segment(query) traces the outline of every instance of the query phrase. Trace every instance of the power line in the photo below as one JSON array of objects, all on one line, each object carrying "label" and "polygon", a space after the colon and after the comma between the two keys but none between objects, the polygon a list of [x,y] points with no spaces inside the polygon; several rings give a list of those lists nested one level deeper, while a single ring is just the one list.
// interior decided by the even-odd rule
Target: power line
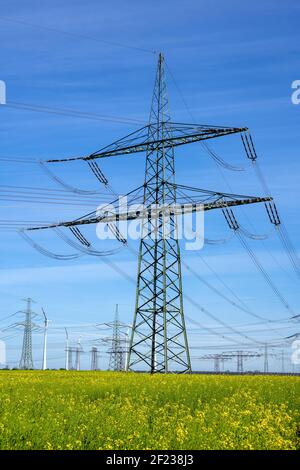
[{"label": "power line", "polygon": [[[207,331],[211,334],[212,334],[221,338],[229,341],[232,343],[241,345],[241,341],[231,337],[227,336],[227,334],[223,334],[217,331],[216,330],[215,328],[204,325],[197,320],[190,318],[192,317],[186,316],[187,320],[192,323],[200,327],[202,330]],[[194,301],[189,302],[195,306],[195,307],[199,309],[199,305],[198,303],[193,303]],[[201,310],[203,308],[201,307],[200,307]]]},{"label": "power line", "polygon": [[75,187],[64,181],[50,170],[50,168],[48,168],[47,164],[41,161],[39,163],[41,169],[45,172],[48,177],[61,186],[66,190],[72,192],[76,194],[89,195],[97,194],[97,190],[84,190],[80,188]]},{"label": "power line", "polygon": [[[201,260],[206,266],[215,276],[221,283],[236,299],[240,304],[244,305],[244,311],[249,311],[247,306],[245,304],[236,294],[233,289],[228,286],[217,272],[210,266],[208,262],[204,260],[198,252],[198,254]],[[168,70],[176,88],[186,109],[187,113],[191,118],[192,122],[196,122],[195,116],[193,114],[185,98],[183,93],[176,80],[170,68],[166,62],[166,66]],[[233,191],[221,169],[218,165],[218,161],[214,158],[213,159],[215,164],[218,170],[223,177],[230,191],[233,192]],[[213,156],[212,151],[205,142],[201,142],[210,155]]]},{"label": "power line", "polygon": [[[262,343],[251,339],[251,338],[242,334],[236,329],[231,327],[224,322],[219,321],[217,317],[209,312],[197,302],[193,299],[185,294],[185,298],[200,311],[204,313],[227,329],[251,341],[260,344]],[[114,270],[119,274],[135,285],[136,280],[125,271],[109,259],[109,258],[103,257],[101,259]],[[220,334],[215,332],[212,328],[209,328],[203,325],[198,323],[204,330],[212,331],[219,336],[226,337],[226,336]],[[128,246],[127,246],[133,254],[137,255],[137,252]],[[197,324],[197,322],[189,317],[186,317],[191,321]],[[240,341],[232,339],[233,342],[240,344]]]},{"label": "power line", "polygon": [[8,156],[0,156],[0,160],[1,162],[16,163],[25,163],[36,164],[38,161],[38,159],[33,159],[30,157],[26,158],[22,157]]},{"label": "power line", "polygon": [[78,111],[78,110],[62,108],[46,106],[47,105],[40,105],[25,103],[15,102],[11,101],[7,101],[4,106],[15,109],[34,112],[45,113],[54,115],[75,117],[85,119],[100,121],[105,121],[113,123],[124,124],[135,124],[139,125],[144,124],[144,121],[132,118],[127,118],[115,116],[100,115],[96,113]]},{"label": "power line", "polygon": [[4,21],[23,25],[44,30],[61,34],[73,37],[84,39],[101,43],[122,48],[140,51],[141,52],[145,52],[153,54],[156,54],[156,51],[149,49],[117,42],[113,41],[110,41],[106,39],[101,39],[97,38],[87,35],[79,33],[76,33],[56,28],[49,26],[36,24],[26,21],[22,19],[17,19],[9,17],[4,16],[0,16],[0,20]]},{"label": "power line", "polygon": [[272,323],[277,321],[268,319],[257,314],[240,305],[233,301],[221,292],[211,284],[200,276],[197,272],[190,267],[186,262],[182,261],[182,264],[199,280],[211,290],[216,294],[225,300],[230,304],[241,311],[251,316],[260,320],[265,321]]},{"label": "power line", "polygon": [[[201,312],[213,319],[223,327],[229,330],[233,333],[237,334],[251,341],[252,343],[261,344],[261,342],[259,341],[254,340],[251,338],[241,333],[235,328],[220,320],[213,314],[205,308],[192,298],[186,294],[185,294],[184,298]],[[223,337],[225,336],[220,334],[215,332],[215,330],[204,325],[196,322],[196,320],[192,319],[188,316],[187,319],[192,322],[199,325],[202,328],[208,331],[212,331],[213,333]],[[137,254],[135,250],[134,250],[128,246],[126,247],[130,249],[132,253]],[[135,283],[135,278],[134,280],[131,276],[131,282]],[[240,343],[239,341],[233,340],[233,342]],[[266,320],[261,317],[259,318],[261,319]]]},{"label": "power line", "polygon": [[281,293],[276,285],[274,284],[269,275],[263,267],[256,256],[240,233],[237,233],[237,236],[240,241],[242,245],[246,250],[254,264],[261,273],[268,284],[278,298],[284,306],[290,313],[294,314],[293,310],[292,309],[287,301]]},{"label": "power line", "polygon": [[238,335],[246,339],[251,342],[258,344],[261,344],[261,341],[258,341],[240,332],[220,319],[209,311],[203,307],[196,301],[186,294],[185,295],[185,299],[194,306],[207,316],[223,326],[227,329],[233,333]]},{"label": "power line", "polygon": [[[242,141],[247,155],[251,160],[256,170],[259,179],[264,190],[267,195],[271,194],[257,161],[257,156],[252,139],[250,134],[250,141],[248,141],[247,135],[245,135],[246,141],[244,139],[242,133],[241,135]],[[265,271],[253,253],[239,233],[240,240],[255,264],[263,274],[265,278],[274,292],[288,309],[291,310],[288,304],[272,281],[269,275]],[[289,240],[287,234],[280,231],[280,235],[285,249],[298,275],[299,273],[299,262],[293,246]],[[195,118],[192,113],[185,98],[174,77],[169,67],[167,66],[178,92],[188,113],[195,123]],[[221,168],[217,165],[218,161],[214,159],[218,170],[222,176],[228,188],[232,193],[232,189]],[[213,152],[209,148],[205,142],[201,142],[212,157],[214,157]],[[240,231],[244,229],[239,226]],[[253,158],[250,158],[249,155],[253,155]],[[246,215],[247,219],[249,220],[247,213]],[[247,148],[246,142],[249,144]],[[241,209],[244,213],[243,207]]]},{"label": "power line", "polygon": [[247,309],[248,308],[244,301],[239,297],[236,293],[224,280],[217,272],[208,262],[208,261],[204,259],[198,251],[196,253],[201,261],[212,273],[216,278],[231,295],[236,299],[239,304],[243,306]]},{"label": "power line", "polygon": [[[277,233],[282,244],[283,248],[286,253],[297,276],[300,277],[300,262],[296,250],[289,237],[289,235],[279,215],[278,210],[274,202],[273,202],[265,206],[271,223],[277,228],[276,234]],[[245,132],[243,136],[241,133],[241,138],[246,155],[251,162],[258,180],[265,194],[272,195],[258,162],[258,157],[251,134]]]},{"label": "power line", "polygon": [[3,318],[0,318],[0,322],[7,321],[5,320],[9,319],[18,313],[20,312],[16,312],[14,313],[9,315]]},{"label": "power line", "polygon": [[18,195],[10,196],[5,196],[0,195],[0,201],[11,202],[20,202],[30,204],[32,203],[37,204],[43,204],[58,205],[78,207],[78,206],[83,208],[86,207],[94,207],[98,205],[102,202],[108,202],[106,201],[99,201],[94,203],[81,201],[69,200],[68,199],[62,200],[57,198],[43,197],[43,198],[39,196],[35,197],[23,194],[23,196],[16,196]]},{"label": "power line", "polygon": [[[68,196],[73,197],[72,193],[70,196],[70,191],[68,191],[64,189],[51,188],[39,187],[26,186],[6,185],[0,185],[0,191],[3,192],[15,192],[15,191],[19,192],[19,190],[23,191],[23,190],[27,192],[27,191],[35,193],[38,192],[42,194],[45,192],[62,193],[66,196]],[[107,195],[107,192],[103,192],[99,191],[96,195]],[[88,194],[83,196],[86,199],[93,199],[95,198],[91,198]]]}]

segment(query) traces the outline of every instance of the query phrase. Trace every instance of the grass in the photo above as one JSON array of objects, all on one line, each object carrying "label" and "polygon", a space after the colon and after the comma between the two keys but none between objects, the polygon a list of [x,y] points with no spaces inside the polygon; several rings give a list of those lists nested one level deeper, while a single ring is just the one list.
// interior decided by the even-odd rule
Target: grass
[{"label": "grass", "polygon": [[189,376],[132,374],[105,372],[25,371],[0,371],[0,449],[194,449],[299,449],[300,410],[300,378],[288,376],[247,376],[193,375]]}]

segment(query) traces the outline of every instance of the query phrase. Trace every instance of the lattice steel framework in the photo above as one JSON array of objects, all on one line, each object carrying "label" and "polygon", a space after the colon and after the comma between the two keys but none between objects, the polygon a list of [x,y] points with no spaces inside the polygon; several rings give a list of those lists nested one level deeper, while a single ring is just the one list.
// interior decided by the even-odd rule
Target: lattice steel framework
[{"label": "lattice steel framework", "polygon": [[243,352],[241,351],[237,351],[237,372],[239,373],[243,373]]},{"label": "lattice steel framework", "polygon": [[76,348],[75,357],[75,369],[78,371],[80,371],[81,363],[80,361],[81,357],[81,353],[83,352],[81,344],[80,339],[78,339]]},{"label": "lattice steel framework", "polygon": [[[129,369],[147,365],[151,372],[168,372],[169,367],[181,372],[189,372],[191,367],[186,330],[183,312],[182,285],[180,259],[180,250],[177,234],[176,216],[170,215],[168,222],[169,237],[165,237],[166,224],[164,220],[164,215],[160,214],[156,219],[143,219],[142,235],[140,243],[138,267],[136,303],[130,346],[129,361]],[[144,206],[156,205],[160,207],[170,204],[176,204],[175,172],[174,163],[174,150],[172,146],[165,147],[162,145],[157,148],[147,149],[144,197]],[[163,141],[172,137],[171,130],[169,126],[170,120],[166,87],[164,76],[163,58],[160,54],[155,84],[148,131],[150,140]]]},{"label": "lattice steel framework", "polygon": [[26,299],[27,304],[27,308],[25,312],[24,330],[23,341],[22,352],[20,361],[19,366],[20,369],[33,369],[34,365],[33,366],[32,343],[32,329],[33,325],[32,320],[32,307],[31,309],[32,299],[30,298]]},{"label": "lattice steel framework", "polygon": [[121,337],[121,333],[120,329],[122,325],[119,321],[118,304],[116,304],[115,319],[113,323],[113,334],[111,342],[111,347],[109,351],[110,356],[109,365],[109,370],[120,371],[125,371],[125,349],[123,345],[125,340]]},{"label": "lattice steel framework", "polygon": [[95,371],[98,370],[98,360],[99,356],[98,355],[98,351],[97,347],[93,346],[91,350],[91,370]]},{"label": "lattice steel framework", "polygon": [[69,347],[68,350],[68,355],[67,353],[68,360],[67,365],[68,363],[68,370],[74,370],[73,363],[73,352],[76,352],[76,348]]},{"label": "lattice steel framework", "polygon": [[225,353],[219,353],[215,354],[208,354],[197,357],[194,357],[194,359],[203,360],[213,360],[214,366],[214,371],[215,373],[219,373],[222,371],[224,371],[224,367],[225,361],[229,360],[232,356]]},{"label": "lattice steel framework", "polygon": [[264,373],[268,373],[269,372],[268,357],[268,346],[269,345],[265,344],[264,349]]},{"label": "lattice steel framework", "polygon": [[243,373],[244,371],[244,359],[257,358],[261,357],[263,355],[260,353],[251,352],[239,350],[238,351],[232,352],[228,352],[227,355],[232,358],[236,357],[237,361],[237,373]]}]

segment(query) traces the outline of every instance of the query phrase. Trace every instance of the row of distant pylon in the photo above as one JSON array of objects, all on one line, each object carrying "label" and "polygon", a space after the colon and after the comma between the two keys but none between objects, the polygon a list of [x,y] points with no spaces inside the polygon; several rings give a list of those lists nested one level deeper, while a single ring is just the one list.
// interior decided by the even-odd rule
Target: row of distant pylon
[{"label": "row of distant pylon", "polygon": [[[109,355],[109,369],[118,371],[125,370],[126,362],[126,357],[128,349],[127,344],[127,340],[122,337],[120,329],[124,325],[119,322],[118,309],[118,305],[116,305],[115,320],[107,325],[113,328],[113,334],[111,338],[107,338],[107,341],[110,342]],[[32,309],[32,304],[33,300],[30,298],[26,298],[27,308],[23,313],[26,315],[24,321],[17,324],[24,327],[22,351],[19,366],[20,369],[28,370],[34,368],[32,345],[32,331],[38,327],[32,320],[35,315]],[[66,345],[65,370],[80,370],[80,365],[81,353],[84,352],[79,338],[75,347],[69,346],[69,338],[67,329],[65,329],[66,333]],[[44,335],[43,358],[42,369],[47,370],[47,336],[49,321],[43,308],[42,310],[44,317]],[[99,370],[99,359],[100,355],[97,346],[91,347],[91,370]],[[75,354],[75,364],[73,360]]]},{"label": "row of distant pylon", "polygon": [[[219,373],[225,370],[225,362],[234,358],[236,358],[237,362],[237,373],[244,373],[244,360],[252,358],[256,358],[263,357],[264,362],[263,367],[264,374],[269,372],[269,357],[272,356],[278,357],[278,354],[273,353],[268,350],[268,346],[266,343],[263,352],[257,352],[241,351],[243,350],[225,352],[214,354],[208,354],[197,357],[197,359],[206,360],[213,360],[214,364],[214,372]],[[284,351],[282,350],[280,354],[281,364],[283,373],[285,370]]]},{"label": "row of distant pylon", "polygon": [[[129,347],[128,342],[127,335],[122,332],[123,327],[129,327],[119,321],[119,312],[117,303],[115,311],[115,317],[113,322],[105,323],[105,325],[113,329],[113,333],[111,337],[103,338],[103,342],[109,344],[108,354],[109,358],[108,370],[121,371],[125,371],[127,367],[127,363]],[[225,362],[236,357],[237,363],[237,373],[244,373],[244,360],[255,357],[263,357],[264,362],[263,369],[264,373],[269,373],[269,357],[279,355],[267,350],[269,345],[265,344],[264,352],[252,352],[239,350],[212,354],[207,354],[197,357],[193,357],[193,359],[206,360],[212,360],[214,365],[214,372],[219,373],[225,371]],[[26,298],[27,308],[24,312],[25,318],[23,322],[17,324],[24,327],[23,342],[21,357],[19,365],[20,369],[34,369],[32,347],[32,333],[38,326],[32,320],[36,315],[32,310],[32,302],[35,302],[30,298]],[[81,370],[81,354],[85,352],[82,345],[79,337],[75,346],[70,346],[68,332],[65,328],[66,334],[65,357],[65,370]],[[47,370],[47,333],[49,322],[44,309],[42,309],[44,317],[44,340],[42,370]],[[91,357],[90,366],[90,370],[100,370],[99,364],[100,352],[97,346],[92,346],[90,350]],[[281,351],[282,372],[285,372],[284,357],[284,351]]]}]

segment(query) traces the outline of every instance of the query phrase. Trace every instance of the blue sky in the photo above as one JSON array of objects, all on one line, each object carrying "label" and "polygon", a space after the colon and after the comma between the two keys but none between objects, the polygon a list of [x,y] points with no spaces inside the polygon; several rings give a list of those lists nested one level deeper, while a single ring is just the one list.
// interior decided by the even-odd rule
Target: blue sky
[{"label": "blue sky", "polygon": [[[153,2],[95,1],[11,1],[2,7],[0,17],[1,79],[7,83],[7,103],[27,103],[128,118],[143,122],[147,121],[154,79],[157,56],[141,49],[163,51],[172,76],[166,71],[173,121],[191,122],[191,113],[197,123],[249,127],[255,141],[261,167],[277,203],[293,244],[299,249],[299,164],[298,153],[300,107],[291,103],[291,82],[299,78],[299,4],[295,1],[277,2],[262,0],[244,4],[238,1],[176,1]],[[115,304],[119,302],[121,319],[127,323],[132,321],[135,295],[135,287],[98,259],[84,257],[76,261],[60,262],[43,257],[29,246],[16,234],[1,231],[0,316],[4,317],[22,308],[22,298],[30,296],[47,309],[54,325],[105,322],[113,319]],[[0,106],[1,157],[46,158],[88,154],[137,128],[136,124],[110,122],[26,111],[7,106]],[[177,181],[192,186],[241,193],[262,195],[262,190],[237,138],[224,139],[211,145],[227,161],[246,169],[242,172],[219,170],[198,144],[176,151]],[[236,239],[232,238],[226,245],[205,246],[201,254],[253,311],[269,318],[278,319],[289,316],[249,260]],[[6,162],[0,160],[1,220],[50,220],[75,218],[92,209],[82,197],[74,196],[78,205],[36,204],[16,201],[12,187],[8,196],[3,196],[4,185],[61,189],[43,173],[38,164]],[[262,208],[251,207],[235,212],[249,230],[271,235],[266,242],[249,242],[295,312],[299,312],[299,283],[278,240],[274,234]],[[224,321],[242,327],[255,321],[215,295],[184,269],[184,292]],[[138,155],[105,161],[101,167],[116,190],[123,193],[143,183],[144,155]],[[55,166],[55,172],[71,184],[85,189],[97,187],[97,181],[83,164]],[[220,214],[209,214],[205,221],[207,238],[227,238],[230,234]],[[182,257],[197,271],[222,291],[223,287],[193,253],[187,252]],[[136,257],[125,250],[114,257],[114,261],[134,278],[136,274]],[[208,344],[219,347],[220,337],[207,336],[189,324],[192,345]],[[70,252],[53,234],[43,233],[35,238],[48,248],[60,252]],[[185,314],[203,324],[221,328],[186,301]],[[278,336],[257,326],[251,334],[253,338],[272,339]],[[17,360],[19,337],[10,352],[10,361]],[[37,359],[40,354],[41,337],[35,335]],[[74,342],[81,331],[77,328],[71,333]],[[291,333],[298,331],[293,323],[290,329],[282,330]],[[82,335],[94,334],[82,328]],[[58,340],[52,331],[53,344]],[[181,94],[188,105],[188,113]]]}]

